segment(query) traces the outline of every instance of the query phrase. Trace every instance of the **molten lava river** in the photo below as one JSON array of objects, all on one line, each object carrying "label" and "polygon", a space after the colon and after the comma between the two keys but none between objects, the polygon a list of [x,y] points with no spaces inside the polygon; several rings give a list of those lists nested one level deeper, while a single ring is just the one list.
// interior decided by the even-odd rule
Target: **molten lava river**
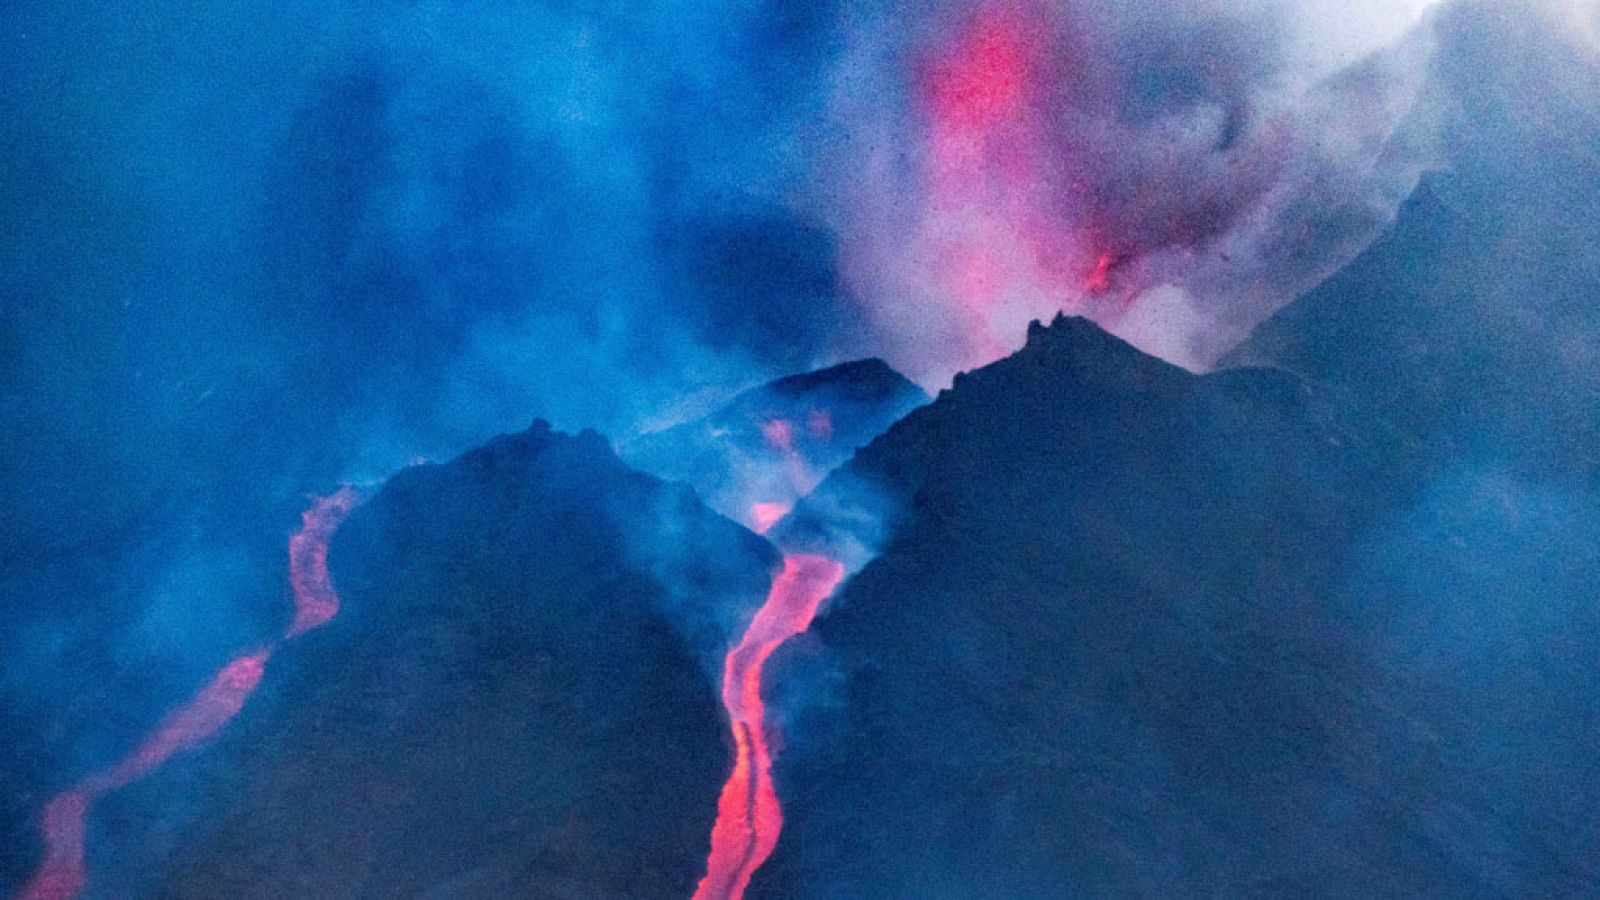
[{"label": "molten lava river", "polygon": [[141,779],[178,753],[194,749],[218,732],[240,709],[259,683],[275,645],[326,623],[337,611],[339,602],[327,570],[327,547],[334,532],[358,501],[358,494],[348,486],[327,497],[317,499],[303,515],[303,527],[291,537],[289,545],[289,578],[296,614],[282,639],[232,660],[186,704],[169,714],[134,751],[107,769],[91,775],[49,800],[39,823],[46,851],[41,865],[20,896],[24,900],[69,900],[78,896],[87,882],[85,855],[85,820],[92,804],[99,797]]},{"label": "molten lava river", "polygon": [[[820,607],[844,577],[845,568],[841,562],[821,555],[785,554],[782,569],[740,640],[729,651],[724,662],[721,698],[727,714],[735,752],[733,768],[720,795],[706,872],[694,895],[694,900],[741,900],[753,874],[774,851],[782,825],[782,812],[771,777],[773,727],[766,720],[762,691],[764,667],[773,652],[787,640],[808,630]],[[781,460],[791,486],[800,494],[815,483],[794,444],[792,423],[782,418],[762,424],[762,434]],[[751,502],[749,522],[762,535],[788,512],[788,502]],[[825,410],[811,413],[812,436],[825,440],[832,437],[831,421]]]},{"label": "molten lava river", "polygon": [[734,767],[720,795],[707,872],[696,890],[694,900],[737,900],[741,898],[754,872],[773,852],[782,824],[781,809],[772,784],[770,769],[772,760],[761,689],[764,665],[777,646],[808,629],[818,609],[845,574],[843,564],[822,556],[795,554],[785,556],[783,568],[742,638],[726,656],[721,695],[729,717],[735,749]]}]

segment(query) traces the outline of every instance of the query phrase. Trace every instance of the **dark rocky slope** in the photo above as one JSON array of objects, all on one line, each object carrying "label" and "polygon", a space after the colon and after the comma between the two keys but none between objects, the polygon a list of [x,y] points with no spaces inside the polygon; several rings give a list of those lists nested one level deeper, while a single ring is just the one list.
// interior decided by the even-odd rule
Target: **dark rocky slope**
[{"label": "dark rocky slope", "polygon": [[1145,356],[1080,319],[1033,328],[1024,351],[969,375],[857,455],[780,528],[779,539],[814,539],[835,524],[888,514],[890,539],[789,659],[790,740],[778,767],[788,822],[775,859],[756,878],[752,897],[1583,896],[1600,876],[1600,783],[1591,755],[1600,733],[1600,638],[1593,607],[1600,590],[1600,501],[1471,467],[1451,471],[1388,426],[1373,427],[1331,391],[1283,372],[1249,368],[1197,377]]},{"label": "dark rocky slope", "polygon": [[1438,51],[1412,129],[1435,129],[1442,157],[1387,233],[1341,271],[1268,322],[1229,362],[1242,367],[1197,377],[1161,364],[1073,319],[1034,329],[1020,354],[971,374],[859,453],[779,527],[776,540],[883,549],[844,589],[806,646],[789,652],[791,737],[778,771],[788,822],[776,855],[752,889],[755,897],[1589,897],[1600,880],[1600,615],[1600,84],[1591,61],[1509,4],[1462,2],[1438,11]]},{"label": "dark rocky slope", "polygon": [[285,646],[271,662],[260,690],[216,743],[108,799],[91,833],[92,885],[129,893],[181,897],[504,897],[629,898],[688,896],[702,870],[716,799],[728,760],[711,671],[728,637],[763,595],[779,558],[764,541],[701,506],[688,491],[629,470],[593,432],[567,438],[539,423],[523,434],[505,436],[450,463],[407,469],[352,515],[335,537],[329,561],[344,607],[330,624]]},{"label": "dark rocky slope", "polygon": [[787,508],[811,485],[908,412],[929,400],[924,392],[879,359],[866,359],[783,378],[743,393],[709,416],[638,438],[621,448],[628,463],[666,479],[694,486],[714,508],[744,515],[747,502],[769,502]]},{"label": "dark rocky slope", "polygon": [[1434,24],[1437,44],[1424,98],[1410,127],[1439,148],[1438,170],[1427,175],[1386,234],[1331,278],[1263,324],[1226,362],[1289,368],[1337,390],[1415,445],[1427,445],[1439,458],[1468,457],[1532,474],[1583,478],[1600,460],[1600,206],[1600,70],[1592,50],[1579,49],[1515,4],[1464,2],[1444,8]]}]

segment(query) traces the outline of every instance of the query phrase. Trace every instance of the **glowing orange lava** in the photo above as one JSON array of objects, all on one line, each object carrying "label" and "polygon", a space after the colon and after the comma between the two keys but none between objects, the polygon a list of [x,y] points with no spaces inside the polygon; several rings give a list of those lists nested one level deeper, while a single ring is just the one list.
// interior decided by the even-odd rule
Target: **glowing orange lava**
[{"label": "glowing orange lava", "polygon": [[[195,749],[222,729],[239,711],[260,682],[276,643],[231,660],[186,704],[169,714],[155,731],[132,752],[111,767],[90,776],[47,802],[39,823],[46,850],[41,866],[20,895],[21,900],[71,900],[79,895],[87,882],[85,859],[85,819],[96,798],[143,778],[176,754]],[[290,582],[297,612],[284,640],[328,622],[339,606],[326,567],[328,540],[359,499],[355,491],[347,487],[326,498],[319,498],[303,515],[303,528],[290,538]]]},{"label": "glowing orange lava", "polygon": [[328,497],[320,499],[302,514],[302,529],[291,536],[289,544],[289,576],[295,607],[295,616],[285,636],[290,639],[323,624],[337,614],[339,600],[328,575],[327,564],[328,544],[334,532],[357,503],[360,497],[353,488],[346,486]]},{"label": "glowing orange lava", "polygon": [[765,440],[775,449],[785,454],[790,454],[794,452],[794,443],[793,424],[787,419],[770,419],[762,423],[761,428]]},{"label": "glowing orange lava", "polygon": [[1085,281],[1085,285],[1088,290],[1095,293],[1103,292],[1108,287],[1110,271],[1113,261],[1110,253],[1102,253],[1097,259],[1095,264]]},{"label": "glowing orange lava", "polygon": [[759,534],[766,534],[776,522],[783,518],[789,511],[788,504],[780,502],[758,502],[751,505],[752,529]]},{"label": "glowing orange lava", "polygon": [[729,717],[735,749],[735,765],[720,795],[707,872],[695,891],[694,900],[740,900],[753,874],[773,852],[782,826],[782,813],[770,776],[772,758],[761,690],[764,665],[775,649],[790,638],[808,629],[820,606],[844,576],[843,564],[822,556],[795,554],[785,556],[783,569],[740,641],[726,656],[721,698]]},{"label": "glowing orange lava", "polygon": [[832,439],[834,428],[831,413],[827,408],[818,408],[810,411],[807,418],[809,431],[812,437],[818,440],[827,441]]}]

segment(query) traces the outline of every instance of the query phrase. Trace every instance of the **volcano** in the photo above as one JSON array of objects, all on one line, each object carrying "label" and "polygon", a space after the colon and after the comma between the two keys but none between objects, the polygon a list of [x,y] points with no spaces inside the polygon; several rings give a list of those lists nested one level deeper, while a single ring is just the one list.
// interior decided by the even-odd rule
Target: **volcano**
[{"label": "volcano", "polygon": [[803,546],[830,521],[852,522],[863,482],[895,516],[884,551],[846,584],[806,644],[779,653],[776,682],[827,685],[826,697],[804,704],[774,776],[787,801],[784,837],[747,896],[1336,896],[1495,895],[1581,896],[1594,879],[1600,831],[1587,813],[1600,798],[1590,756],[1600,717],[1588,699],[1600,688],[1600,632],[1593,615],[1600,496],[1462,463],[1441,470],[1436,454],[1342,400],[1342,392],[1277,370],[1243,368],[1199,377],[1146,356],[1080,319],[1035,328],[1018,355],[970,374],[859,453],[774,532]]},{"label": "volcano", "polygon": [[[834,550],[851,533],[883,550],[843,587],[810,636],[772,661],[778,682],[821,686],[799,712],[774,778],[787,797],[785,835],[748,897],[919,896],[1586,897],[1600,878],[1600,781],[1592,760],[1599,732],[1600,463],[1597,294],[1600,238],[1594,146],[1600,146],[1592,63],[1491,3],[1442,9],[1426,112],[1408,127],[1438,129],[1447,152],[1367,250],[1263,324],[1217,371],[1199,376],[1149,357],[1078,318],[1033,325],[1019,354],[972,372],[856,454],[773,531],[776,541]],[[1592,92],[1554,95],[1536,85],[1572,81]]]},{"label": "volcano", "polygon": [[[56,305],[0,304],[43,334],[0,340],[35,386],[0,398],[29,489],[0,530],[0,589],[25,600],[0,643],[0,721],[16,734],[0,757],[0,889],[33,900],[105,897],[816,900],[839,898],[1592,898],[1600,868],[1600,78],[1593,49],[1510,2],[1439,3],[1393,57],[1337,84],[1339,117],[1383,97],[1382,113],[1303,158],[1294,116],[1263,122],[1254,108],[1294,73],[1275,58],[1275,19],[1173,5],[1176,31],[1138,4],[961,4],[797,14],[757,8],[626,28],[577,8],[540,27],[534,66],[510,12],[451,44],[398,55],[411,33],[447,34],[458,9],[390,22],[363,8],[304,42],[349,62],[332,33],[361,35],[362,72],[344,73],[306,128],[276,123],[313,179],[255,178],[284,196],[265,207],[149,203],[164,177],[221,187],[224,158],[275,154],[204,134],[205,166],[154,158],[184,135],[97,133],[114,119],[191,126],[276,83],[264,69],[237,93],[167,102],[166,83],[117,116],[40,102],[52,142],[30,150],[18,181],[53,220],[108,219],[126,229],[27,247],[14,294],[69,284]],[[739,390],[778,365],[847,352],[884,353],[921,379],[982,358],[932,397],[877,357],[794,375],[743,392],[709,415],[621,441],[544,422],[299,509],[304,486],[480,443],[511,409],[630,430],[687,391]],[[731,139],[751,109],[707,101],[750,59],[766,79],[742,102],[776,111],[759,146]],[[188,56],[115,29],[198,18],[158,15],[108,23],[113,44],[168,75]],[[823,86],[767,46],[781,37],[842,65]],[[1198,372],[1142,351],[1089,319],[1054,311],[1077,308],[1182,360],[1222,360]],[[816,154],[857,167],[812,192],[815,171],[767,171]],[[117,77],[17,79],[117,99]],[[218,288],[256,267],[276,274],[232,310]],[[475,78],[485,60],[551,75],[537,86]],[[257,216],[274,236],[258,260],[227,224]],[[53,25],[24,32],[42,59],[80,32]],[[443,56],[472,88],[429,89],[427,68]],[[225,265],[166,278],[169,249]],[[34,156],[94,170],[32,181]],[[115,279],[90,279],[79,245],[114,262]],[[1374,183],[1347,191],[1322,151]],[[736,40],[706,26],[748,17]],[[103,358],[61,351],[83,337]],[[909,183],[927,196],[870,196]]]}]

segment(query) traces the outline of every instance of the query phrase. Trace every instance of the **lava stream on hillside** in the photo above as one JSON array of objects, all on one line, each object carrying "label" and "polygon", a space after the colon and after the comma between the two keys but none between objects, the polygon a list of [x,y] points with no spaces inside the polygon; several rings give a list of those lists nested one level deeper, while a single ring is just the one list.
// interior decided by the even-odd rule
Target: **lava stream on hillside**
[{"label": "lava stream on hillside", "polygon": [[267,661],[278,644],[326,623],[338,610],[338,599],[327,570],[327,545],[334,532],[361,498],[348,486],[317,500],[302,514],[302,528],[289,538],[289,578],[295,609],[293,621],[281,639],[229,661],[189,702],[168,714],[156,730],[129,755],[53,797],[44,808],[39,826],[46,850],[41,865],[20,896],[21,900],[71,900],[80,894],[88,881],[85,859],[85,820],[97,798],[141,779],[179,753],[193,750],[218,733],[241,709],[262,678]]},{"label": "lava stream on hillside", "polygon": [[721,792],[706,873],[694,895],[695,900],[740,900],[753,874],[773,852],[782,826],[781,809],[771,779],[771,751],[761,690],[764,664],[779,645],[808,629],[822,602],[829,596],[845,574],[842,563],[824,556],[789,554],[764,603],[741,638],[726,657],[721,692],[735,746],[735,765]]},{"label": "lava stream on hillside", "polygon": [[[741,900],[752,876],[773,852],[782,828],[782,811],[771,777],[773,727],[766,719],[762,690],[765,662],[785,641],[808,630],[820,607],[846,575],[843,563],[821,555],[785,553],[782,569],[743,635],[725,657],[721,696],[728,718],[735,754],[733,767],[720,795],[705,875],[699,883],[693,900]],[[777,416],[760,422],[761,435],[780,460],[781,471],[795,495],[807,493],[819,480],[797,449],[795,422]],[[749,502],[747,523],[758,533],[765,534],[791,510],[788,501]],[[806,436],[813,441],[833,439],[832,414],[825,408],[814,408],[807,415]]]}]

